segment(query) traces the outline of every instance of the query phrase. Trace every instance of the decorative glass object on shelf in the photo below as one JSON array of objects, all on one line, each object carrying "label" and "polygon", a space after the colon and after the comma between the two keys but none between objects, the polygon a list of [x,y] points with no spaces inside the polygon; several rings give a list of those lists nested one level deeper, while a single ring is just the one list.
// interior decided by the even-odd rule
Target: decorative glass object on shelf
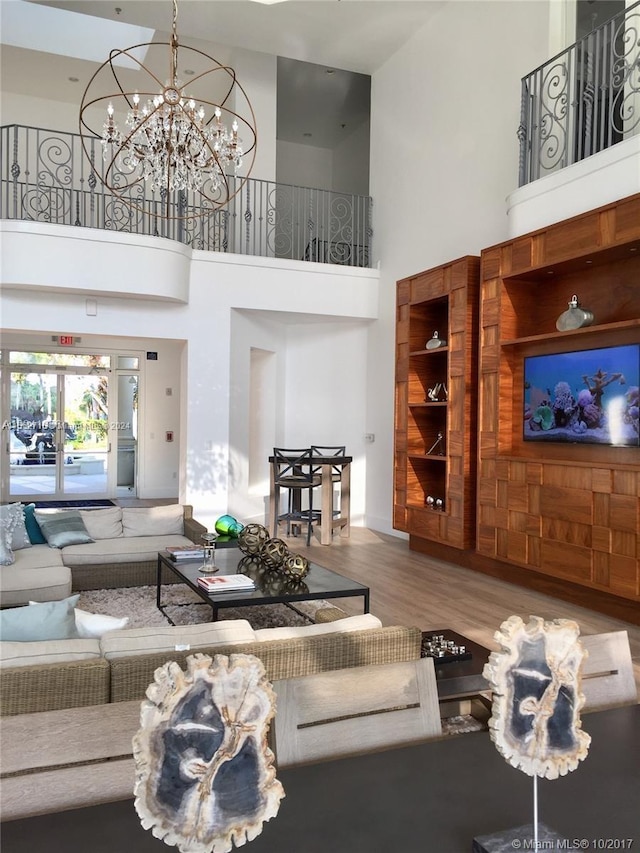
[{"label": "decorative glass object on shelf", "polygon": [[442,511],[444,508],[444,500],[441,498],[437,498],[431,495],[427,495],[425,499],[425,505],[429,508],[433,510]]},{"label": "decorative glass object on shelf", "polygon": [[437,455],[444,456],[444,436],[442,432],[438,432],[435,442],[431,446],[426,452],[426,455],[432,455],[438,447]]},{"label": "decorative glass object on shelf", "polygon": [[446,402],[448,399],[448,390],[444,382],[439,382],[427,390],[427,397],[425,398],[425,402]]},{"label": "decorative glass object on shelf", "polygon": [[427,341],[425,346],[427,350],[435,349],[447,346],[447,341],[439,337],[438,331],[434,331],[432,338],[428,341]]},{"label": "decorative glass object on shelf", "polygon": [[556,327],[558,331],[570,331],[591,325],[594,321],[594,316],[592,312],[580,307],[577,295],[575,293],[568,304],[568,309],[559,316],[556,322]]},{"label": "decorative glass object on shelf", "polygon": [[218,537],[218,534],[214,532],[203,533],[201,537],[204,543],[204,554],[203,563],[199,570],[204,574],[212,574],[218,571],[218,568],[215,563],[215,544]]}]

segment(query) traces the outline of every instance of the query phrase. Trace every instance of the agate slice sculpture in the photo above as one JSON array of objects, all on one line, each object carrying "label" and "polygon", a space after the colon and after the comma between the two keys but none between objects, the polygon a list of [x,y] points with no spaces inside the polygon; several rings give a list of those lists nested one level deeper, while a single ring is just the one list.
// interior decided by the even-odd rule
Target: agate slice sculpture
[{"label": "agate slice sculpture", "polygon": [[267,745],[268,725],[275,712],[275,695],[259,659],[250,655],[210,656],[195,654],[187,658],[187,668],[184,672],[176,662],[169,662],[157,669],[141,708],[141,727],[133,738],[133,752],[136,766],[135,807],[143,827],[182,853],[225,853],[253,839],[262,832],[263,823],[277,814],[284,791],[276,777],[273,753]]},{"label": "agate slice sculpture", "polygon": [[541,617],[531,617],[527,625],[520,617],[513,616],[504,622],[494,636],[503,651],[492,652],[483,672],[493,691],[492,716],[489,723],[491,737],[498,750],[511,765],[529,775],[552,779],[574,770],[587,755],[591,737],[581,729],[580,711],[585,701],[581,689],[581,670],[586,653],[579,641],[579,626],[569,619],[546,622]]}]

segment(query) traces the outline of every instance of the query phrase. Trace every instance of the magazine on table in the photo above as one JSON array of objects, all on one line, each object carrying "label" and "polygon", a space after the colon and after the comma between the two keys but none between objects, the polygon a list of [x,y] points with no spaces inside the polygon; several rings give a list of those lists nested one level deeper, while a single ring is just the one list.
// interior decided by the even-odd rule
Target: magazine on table
[{"label": "magazine on table", "polygon": [[204,558],[204,550],[202,547],[194,546],[170,546],[165,549],[173,560],[188,559]]},{"label": "magazine on table", "polygon": [[202,587],[209,592],[223,592],[228,590],[249,589],[255,588],[255,584],[253,580],[247,576],[242,574],[235,574],[233,575],[220,575],[201,577],[197,579],[197,583]]}]

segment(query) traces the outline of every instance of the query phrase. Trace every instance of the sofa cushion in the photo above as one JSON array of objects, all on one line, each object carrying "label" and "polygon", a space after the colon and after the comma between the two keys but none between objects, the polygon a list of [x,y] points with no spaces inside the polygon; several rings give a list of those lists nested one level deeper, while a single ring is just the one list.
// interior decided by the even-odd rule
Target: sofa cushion
[{"label": "sofa cushion", "polygon": [[63,564],[60,551],[44,545],[34,545],[33,547],[15,552],[15,561],[14,565],[0,567],[0,603],[2,607],[26,605],[31,598],[40,602],[58,600],[68,597],[71,593],[72,583],[71,570]]},{"label": "sofa cushion", "polygon": [[0,664],[2,668],[63,663],[81,660],[97,659],[101,657],[100,645],[98,639],[65,639],[33,642],[0,642]]},{"label": "sofa cushion", "polygon": [[139,562],[156,560],[159,551],[163,550],[169,545],[187,545],[192,544],[190,540],[183,536],[174,534],[166,536],[158,536],[124,537],[65,547],[62,552],[62,557],[65,564],[71,567],[115,563]]},{"label": "sofa cushion", "polygon": [[149,507],[124,507],[122,511],[122,518],[124,537],[152,536],[174,534],[184,534],[184,514],[183,507],[179,504]]},{"label": "sofa cushion", "polygon": [[[28,549],[21,550],[15,554],[16,561],[12,569],[20,569],[45,568],[63,566],[62,552],[58,549],[53,549],[44,543],[43,545],[35,545]],[[5,577],[2,573],[1,577]]]},{"label": "sofa cushion", "polygon": [[60,511],[54,510],[44,511],[36,509],[35,514],[36,519],[49,546],[55,548],[62,548],[68,545],[92,542],[78,510],[68,510]]},{"label": "sofa cushion", "polygon": [[226,620],[218,622],[183,626],[128,629],[107,633],[100,641],[103,656],[109,660],[142,654],[194,650],[219,645],[241,644],[254,641],[255,633],[247,620]]},{"label": "sofa cushion", "polygon": [[32,503],[24,506],[24,514],[25,524],[29,538],[32,544],[46,544],[46,540],[42,533],[42,532],[35,517],[35,504]]},{"label": "sofa cushion", "polygon": [[106,539],[118,538],[123,536],[122,515],[122,509],[119,507],[110,507],[110,508],[87,510],[79,510],[80,516],[90,537],[95,541]]},{"label": "sofa cushion", "polygon": [[32,642],[73,638],[78,637],[75,620],[74,609],[80,595],[75,595],[61,601],[52,601],[0,611],[0,639],[4,641],[11,641]]},{"label": "sofa cushion", "polygon": [[295,627],[284,627],[259,629],[254,632],[257,640],[262,641],[297,638],[318,635],[362,630],[382,627],[381,621],[371,614],[363,614],[326,623]]}]

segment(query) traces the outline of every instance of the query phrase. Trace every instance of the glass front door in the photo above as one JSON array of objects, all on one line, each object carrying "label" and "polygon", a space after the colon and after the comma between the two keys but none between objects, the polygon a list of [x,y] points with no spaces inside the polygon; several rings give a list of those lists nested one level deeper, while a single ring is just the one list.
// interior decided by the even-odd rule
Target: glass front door
[{"label": "glass front door", "polygon": [[94,498],[107,496],[110,441],[108,414],[108,372],[96,366],[82,373],[61,372],[52,367],[41,371],[35,364],[11,370],[10,379],[9,498],[29,499]]}]

